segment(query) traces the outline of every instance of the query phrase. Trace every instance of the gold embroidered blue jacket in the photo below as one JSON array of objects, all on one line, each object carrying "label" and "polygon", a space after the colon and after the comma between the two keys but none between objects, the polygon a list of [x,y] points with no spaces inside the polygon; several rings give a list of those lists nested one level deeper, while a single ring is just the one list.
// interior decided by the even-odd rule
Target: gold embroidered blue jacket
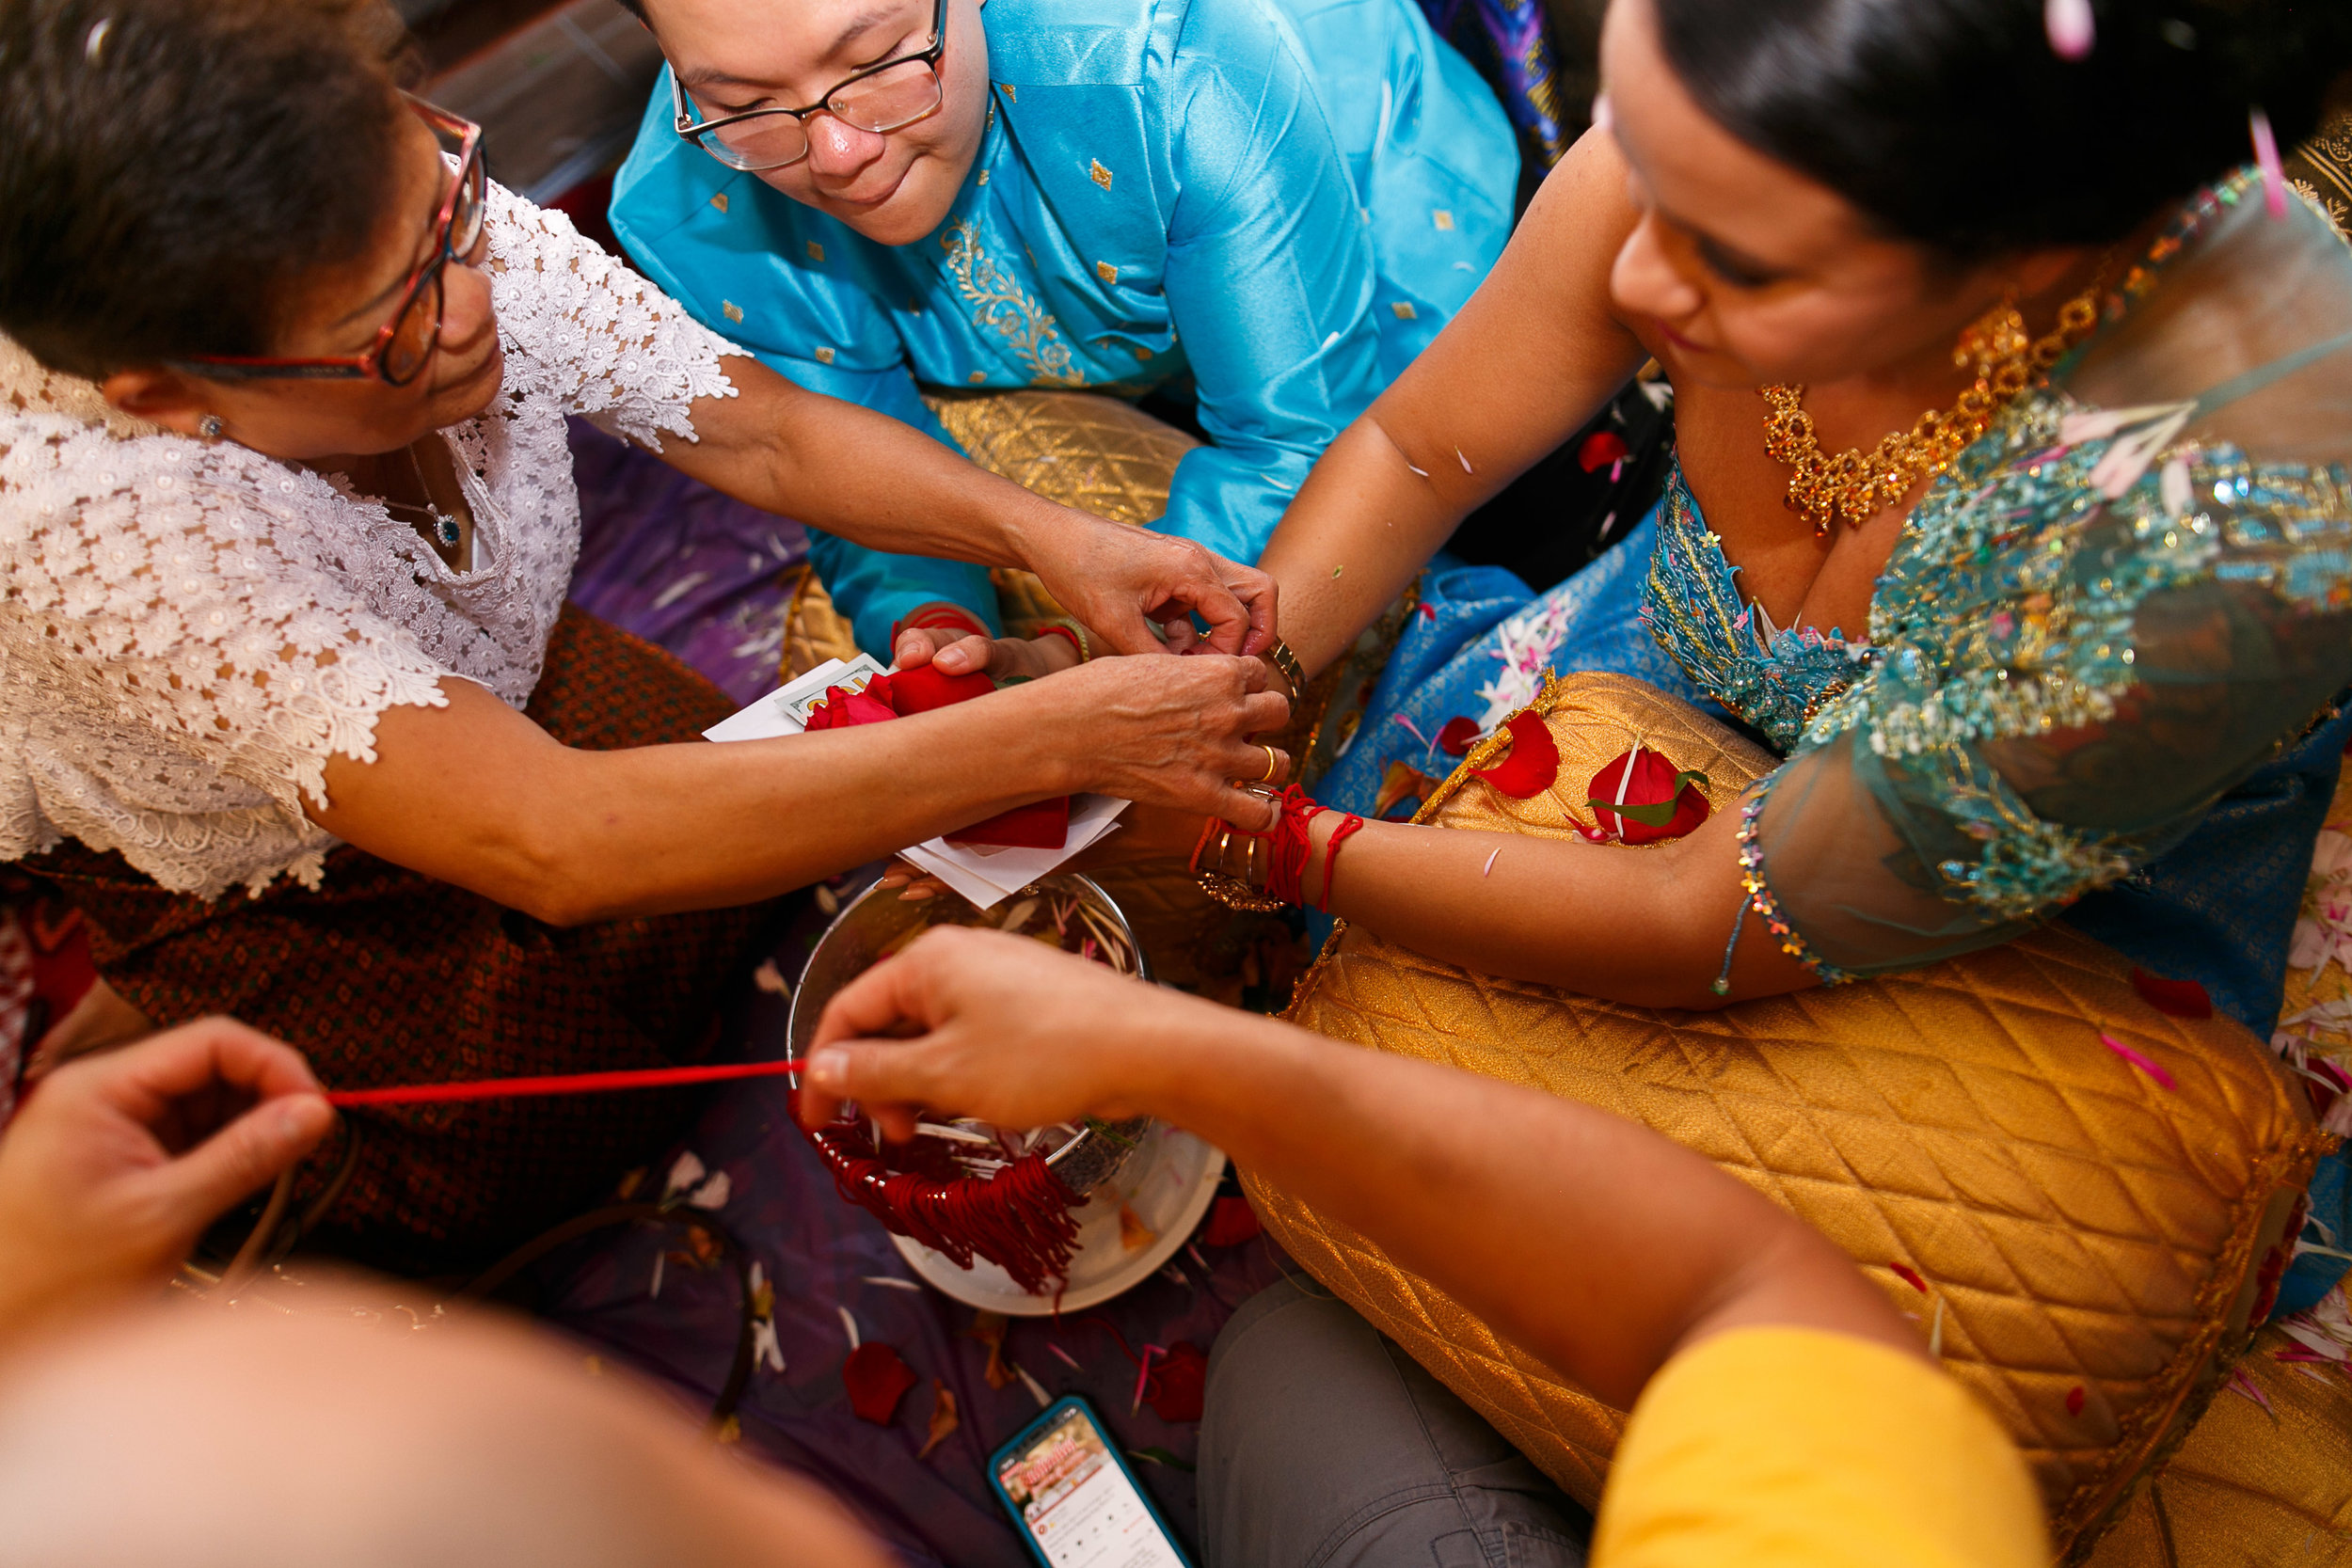
[{"label": "gold embroidered blue jacket", "polygon": [[[993,115],[971,175],[939,231],[908,246],[885,247],[711,158],[674,135],[668,79],[659,83],[613,195],[613,229],[642,267],[697,316],[803,386],[884,411],[948,441],[916,388],[1084,387],[1133,397],[1161,383],[1188,379],[1210,443],[1181,462],[1162,527],[1232,558],[1252,562],[1316,457],[1466,301],[1507,240],[1519,160],[1503,113],[1468,63],[1432,34],[1413,0],[993,0],[987,10]],[[996,621],[986,572],[961,563],[882,555],[814,535],[816,564],[866,648],[885,650],[891,623],[919,603],[945,598]]]}]

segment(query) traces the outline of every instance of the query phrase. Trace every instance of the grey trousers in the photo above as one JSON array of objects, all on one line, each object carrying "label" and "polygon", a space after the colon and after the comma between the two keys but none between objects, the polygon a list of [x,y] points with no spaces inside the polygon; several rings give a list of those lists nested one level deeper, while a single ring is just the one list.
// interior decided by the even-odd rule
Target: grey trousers
[{"label": "grey trousers", "polygon": [[1503,1439],[1490,1425],[1351,1309],[1312,1285],[1285,1281],[1247,1302],[1222,1332],[1211,1354],[1198,1470],[1201,1550],[1208,1568],[1583,1568],[1590,1517]]}]

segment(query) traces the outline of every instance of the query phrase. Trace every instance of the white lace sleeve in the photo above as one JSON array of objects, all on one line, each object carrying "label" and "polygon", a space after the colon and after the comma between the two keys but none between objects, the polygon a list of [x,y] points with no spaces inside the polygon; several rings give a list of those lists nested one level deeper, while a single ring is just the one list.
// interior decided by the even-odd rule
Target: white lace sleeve
[{"label": "white lace sleeve", "polygon": [[509,396],[548,398],[607,430],[660,452],[661,431],[695,440],[689,409],[697,399],[738,395],[719,360],[748,354],[703,325],[655,285],[578,231],[564,214],[538,207],[493,183],[486,213],[487,261],[505,349]]},{"label": "white lace sleeve", "polygon": [[437,682],[454,673],[365,596],[367,530],[345,520],[357,508],[322,480],[229,444],[210,449],[164,433],[127,438],[56,413],[29,413],[0,420],[0,561],[8,589],[0,609],[0,655],[13,688],[7,705],[56,743],[55,772],[103,783],[103,792],[68,781],[43,791],[52,823],[91,843],[116,844],[167,886],[201,886],[213,877],[202,846],[140,841],[173,832],[136,825],[275,810],[294,837],[321,837],[305,816],[303,796],[326,804],[325,762],[336,753],[373,762],[375,719],[391,705],[445,705]]}]

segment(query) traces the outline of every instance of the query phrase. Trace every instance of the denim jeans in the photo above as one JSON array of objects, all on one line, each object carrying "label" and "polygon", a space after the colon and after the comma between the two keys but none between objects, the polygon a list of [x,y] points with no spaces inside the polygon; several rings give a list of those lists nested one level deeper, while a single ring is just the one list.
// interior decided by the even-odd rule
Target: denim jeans
[{"label": "denim jeans", "polygon": [[1211,1354],[1198,1472],[1202,1553],[1208,1568],[1583,1568],[1591,1519],[1486,1422],[1354,1311],[1311,1284],[1283,1282],[1248,1301],[1223,1330]]}]

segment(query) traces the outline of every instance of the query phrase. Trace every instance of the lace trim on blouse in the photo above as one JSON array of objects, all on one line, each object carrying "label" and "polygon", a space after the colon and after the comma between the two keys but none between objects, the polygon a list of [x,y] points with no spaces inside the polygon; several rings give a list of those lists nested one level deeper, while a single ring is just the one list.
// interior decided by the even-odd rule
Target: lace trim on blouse
[{"label": "lace trim on blouse", "polygon": [[308,818],[304,799],[326,804],[324,765],[334,754],[373,762],[375,718],[389,706],[442,705],[446,678],[474,680],[519,710],[532,690],[579,547],[579,516],[563,417],[573,412],[658,450],[663,433],[692,439],[691,402],[734,393],[720,360],[739,352],[552,214],[492,186],[486,261],[505,353],[504,388],[484,416],[445,432],[478,498],[475,562],[464,573],[448,570],[410,526],[342,483],[229,443],[199,444],[118,413],[90,382],[46,371],[16,343],[0,340],[0,859],[23,858],[72,836],[94,849],[115,849],[167,889],[211,897],[236,884],[257,894],[282,874],[315,888],[334,838]]}]

